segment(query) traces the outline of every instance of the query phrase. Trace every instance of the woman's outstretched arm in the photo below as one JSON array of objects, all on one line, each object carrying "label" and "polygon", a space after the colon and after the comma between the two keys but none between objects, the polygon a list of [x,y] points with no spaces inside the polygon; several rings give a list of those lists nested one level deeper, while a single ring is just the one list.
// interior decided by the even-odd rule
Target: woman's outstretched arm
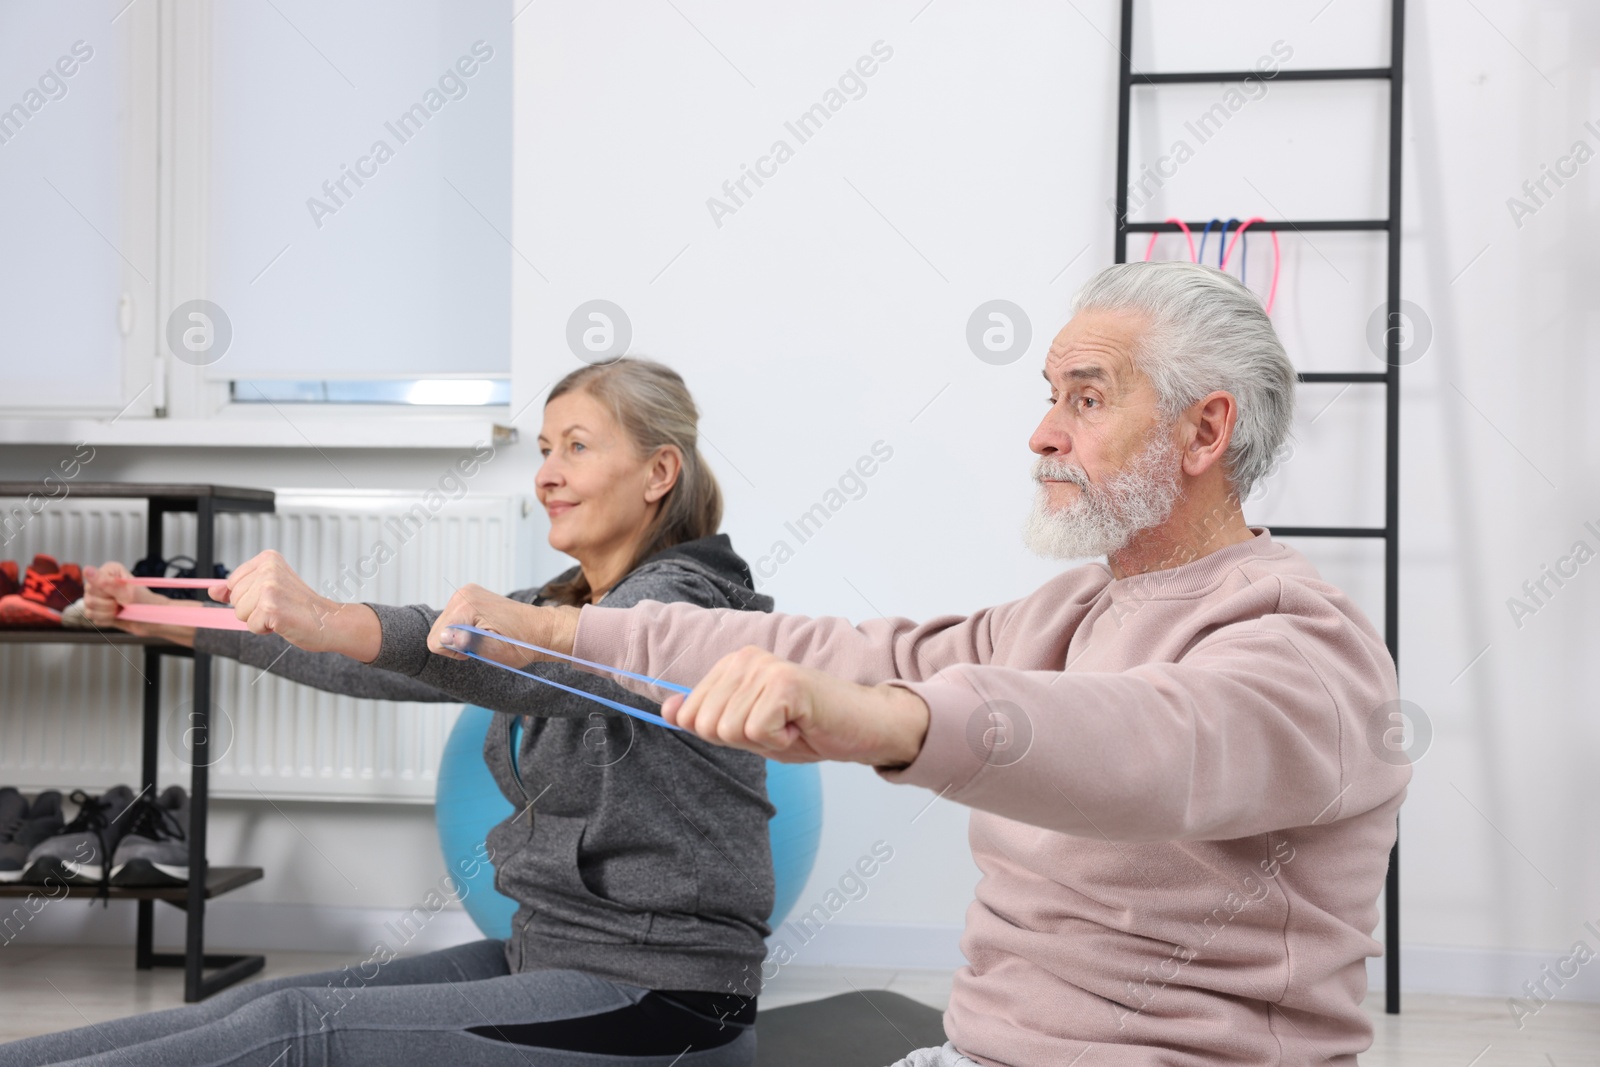
[{"label": "woman's outstretched arm", "polygon": [[[115,610],[121,605],[182,603],[126,581],[130,576],[120,562],[86,570],[85,609],[90,621],[102,629],[120,628],[141,635],[161,637],[204,653],[225,657],[314,688],[358,698],[427,702],[454,702],[459,698],[417,680],[366,665],[338,650],[310,651],[293,646],[281,635],[118,621]],[[377,618],[366,605],[335,605],[330,601],[316,606],[311,618],[347,614],[352,622],[358,608],[369,615],[374,626]],[[359,646],[359,633],[350,645]]]},{"label": "woman's outstretched arm", "polygon": [[[588,716],[597,707],[480,663],[444,660],[428,653],[426,639],[437,610],[424,605],[397,606],[339,602],[316,593],[277,552],[268,550],[241,564],[212,596],[230,605],[251,632],[200,630],[193,637],[197,650],[227,656],[313,687],[356,697],[437,702],[468,702],[494,710],[522,714]],[[561,664],[542,663],[529,671],[565,685],[654,713],[659,705],[604,678]],[[147,602],[150,591],[124,584],[117,593],[132,602]],[[643,594],[671,600],[673,587],[650,582]],[[509,595],[524,602],[533,600],[536,591],[526,589]]]}]

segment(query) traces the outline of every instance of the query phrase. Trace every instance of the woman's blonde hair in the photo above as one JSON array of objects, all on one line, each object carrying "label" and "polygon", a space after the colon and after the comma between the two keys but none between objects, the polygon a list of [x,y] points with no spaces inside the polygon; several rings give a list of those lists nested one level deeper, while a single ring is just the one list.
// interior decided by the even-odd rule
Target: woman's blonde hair
[{"label": "woman's blonde hair", "polygon": [[[659,503],[659,508],[626,571],[631,572],[640,562],[671,546],[716,534],[724,512],[720,486],[698,449],[698,408],[679,374],[663,364],[647,359],[624,357],[609,363],[584,366],[566,375],[552,389],[546,404],[567,393],[584,392],[600,402],[622,428],[641,457],[648,457],[664,445],[675,448],[683,460],[678,478]],[[588,602],[593,592],[581,569],[573,579],[548,584],[541,593],[548,601],[575,606]]]}]

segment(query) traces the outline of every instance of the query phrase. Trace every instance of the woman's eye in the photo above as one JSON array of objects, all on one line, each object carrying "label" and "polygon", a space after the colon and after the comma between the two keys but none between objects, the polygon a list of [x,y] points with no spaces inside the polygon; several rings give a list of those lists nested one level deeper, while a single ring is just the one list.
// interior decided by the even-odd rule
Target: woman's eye
[{"label": "woman's eye", "polygon": [[573,451],[582,451],[586,449],[586,446],[581,442],[573,442],[572,447]]}]

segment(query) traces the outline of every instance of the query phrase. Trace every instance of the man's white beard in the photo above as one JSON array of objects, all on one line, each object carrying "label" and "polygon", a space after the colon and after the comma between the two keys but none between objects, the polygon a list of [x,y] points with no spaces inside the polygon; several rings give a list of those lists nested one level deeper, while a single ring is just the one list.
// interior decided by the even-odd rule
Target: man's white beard
[{"label": "man's white beard", "polygon": [[1056,559],[1077,559],[1108,555],[1123,549],[1136,533],[1162,524],[1169,517],[1181,492],[1181,449],[1171,437],[1171,424],[1154,429],[1144,449],[1123,469],[1103,483],[1091,483],[1082,469],[1059,457],[1039,456],[1032,471],[1036,481],[1047,478],[1073,482],[1080,488],[1077,499],[1065,507],[1052,509],[1049,502],[1049,486],[1040,484],[1022,531],[1026,546],[1039,556]]}]

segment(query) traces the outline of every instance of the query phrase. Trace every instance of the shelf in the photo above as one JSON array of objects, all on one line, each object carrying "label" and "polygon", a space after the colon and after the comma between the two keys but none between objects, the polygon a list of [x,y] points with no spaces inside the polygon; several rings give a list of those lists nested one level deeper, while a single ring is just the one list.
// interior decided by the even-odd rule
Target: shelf
[{"label": "shelf", "polygon": [[[263,878],[263,869],[259,867],[231,866],[216,866],[207,869],[205,896],[208,900]],[[47,891],[57,891],[50,899],[63,899],[74,897],[81,899],[95,899],[100,891],[98,884],[66,883],[67,892],[64,896],[58,893],[61,883],[56,883],[48,886],[37,883],[0,883],[0,898],[26,897],[33,894],[46,895]],[[109,900],[163,900],[181,906],[187,902],[188,885],[158,887],[110,887],[108,894]]]},{"label": "shelf", "polygon": [[168,512],[196,510],[199,500],[209,500],[215,510],[269,512],[274,509],[275,493],[269,490],[197,484],[170,483],[74,482],[58,483],[54,486],[41,482],[0,482],[0,497],[23,497],[38,495],[48,498],[61,494],[63,484],[71,494],[82,497],[146,499],[158,503],[161,509]]},{"label": "shelf", "polygon": [[0,644],[58,644],[95,646],[105,644],[113,645],[154,646],[160,651],[192,656],[192,650],[175,644],[163,638],[140,636],[121,631],[77,630],[54,629],[50,630],[0,630]]},{"label": "shelf", "polygon": [[[103,887],[97,884],[0,884],[0,899],[49,893],[79,898],[136,901],[135,968],[145,970],[162,965],[184,968],[184,1002],[196,1003],[262,969],[265,959],[259,955],[220,955],[204,953],[205,900],[263,878],[260,867],[208,867],[209,762],[201,757],[189,762],[189,882],[163,887]],[[85,497],[145,499],[146,555],[159,559],[167,558],[163,545],[165,517],[173,513],[194,513],[197,518],[193,556],[198,573],[209,574],[215,557],[215,517],[226,512],[269,513],[275,509],[276,495],[270,490],[185,483],[78,482],[69,478],[42,482],[0,482],[0,497],[24,497],[35,514],[32,498],[50,500],[68,493]],[[0,630],[0,644],[143,646],[147,666],[159,655],[193,656],[191,722],[198,747],[208,738],[212,688],[211,657],[160,638],[138,636],[119,631],[55,629]],[[155,790],[159,755],[160,672],[147,667],[142,688],[141,793]],[[153,952],[155,902],[163,901],[186,911],[184,951],[180,954]],[[0,422],[0,440],[14,439],[17,424]]]}]

